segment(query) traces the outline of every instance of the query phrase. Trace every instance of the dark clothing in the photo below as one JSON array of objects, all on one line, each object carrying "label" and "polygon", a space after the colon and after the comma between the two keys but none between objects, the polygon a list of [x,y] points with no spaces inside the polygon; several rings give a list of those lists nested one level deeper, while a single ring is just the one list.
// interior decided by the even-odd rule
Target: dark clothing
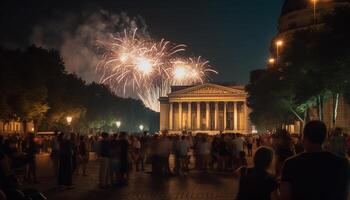
[{"label": "dark clothing", "polygon": [[271,193],[277,189],[278,185],[276,180],[270,175],[266,172],[262,170],[258,170],[253,168],[246,169],[248,168],[243,167],[241,170],[241,174],[239,190],[237,197],[237,200],[270,200],[271,194]]},{"label": "dark clothing", "polygon": [[112,159],[116,159],[120,160],[121,154],[121,150],[120,141],[118,140],[112,140],[110,143],[110,156]]},{"label": "dark clothing", "polygon": [[[6,181],[6,177],[5,173],[1,167],[0,169],[0,189],[3,189],[3,186],[6,184],[5,179]],[[1,163],[4,158],[5,160],[5,155],[3,151],[2,150],[1,148],[0,151],[0,161]]]},{"label": "dark clothing", "polygon": [[280,147],[282,148],[278,148],[276,152],[276,153],[278,156],[278,160],[279,162],[283,162],[294,155],[294,153],[290,148],[286,147]]},{"label": "dark clothing", "polygon": [[101,157],[105,157],[109,158],[110,156],[110,141],[108,140],[103,139],[101,142],[100,151],[100,155]]},{"label": "dark clothing", "polygon": [[221,140],[219,143],[219,155],[222,156],[228,156],[229,154],[226,143],[224,140]]},{"label": "dark clothing", "polygon": [[88,153],[87,152],[86,143],[83,141],[81,141],[78,148],[78,154],[81,156],[87,156]]},{"label": "dark clothing", "polygon": [[129,144],[127,140],[123,139],[121,139],[119,144],[120,144],[121,155],[120,159],[121,163],[121,172],[124,173],[128,172],[129,165],[128,164],[128,152]]},{"label": "dark clothing", "polygon": [[336,156],[328,152],[321,152],[317,153],[302,153],[287,160],[286,161],[282,171],[282,181],[290,184],[292,196],[292,200],[346,200],[348,195],[349,169],[349,164],[347,160]]},{"label": "dark clothing", "polygon": [[71,141],[69,140],[62,140],[60,144],[60,148],[59,165],[58,184],[61,185],[65,185],[69,186],[72,185],[73,164],[72,157],[73,159],[73,146]]}]

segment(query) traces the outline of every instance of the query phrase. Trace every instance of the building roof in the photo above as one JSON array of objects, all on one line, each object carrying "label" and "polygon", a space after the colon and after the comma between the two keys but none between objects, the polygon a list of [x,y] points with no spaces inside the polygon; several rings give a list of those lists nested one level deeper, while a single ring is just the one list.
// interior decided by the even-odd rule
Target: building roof
[{"label": "building roof", "polygon": [[[311,4],[311,0],[285,0],[284,4],[282,8],[282,15],[284,15],[294,11],[310,8]],[[335,3],[347,2],[350,2],[350,0],[319,0],[324,3],[330,2]]]},{"label": "building roof", "polygon": [[[221,82],[223,83],[215,82],[211,82],[211,84],[214,84],[223,86],[233,88],[242,89],[246,86],[242,85],[238,85],[237,83],[233,82]],[[171,86],[171,92],[175,92],[178,91],[192,87],[199,85],[202,85],[200,84],[195,84],[195,85],[179,86]]]}]

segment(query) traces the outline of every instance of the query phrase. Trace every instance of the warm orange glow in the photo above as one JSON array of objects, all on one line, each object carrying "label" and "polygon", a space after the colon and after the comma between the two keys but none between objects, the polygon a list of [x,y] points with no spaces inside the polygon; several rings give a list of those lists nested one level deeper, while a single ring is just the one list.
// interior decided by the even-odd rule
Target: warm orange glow
[{"label": "warm orange glow", "polygon": [[275,59],[274,58],[270,58],[269,61],[270,64],[274,64],[275,63]]},{"label": "warm orange glow", "polygon": [[68,124],[70,125],[72,121],[73,118],[71,116],[67,116],[66,119]]},{"label": "warm orange glow", "polygon": [[278,40],[276,43],[277,46],[282,46],[283,45],[283,41],[282,40]]}]

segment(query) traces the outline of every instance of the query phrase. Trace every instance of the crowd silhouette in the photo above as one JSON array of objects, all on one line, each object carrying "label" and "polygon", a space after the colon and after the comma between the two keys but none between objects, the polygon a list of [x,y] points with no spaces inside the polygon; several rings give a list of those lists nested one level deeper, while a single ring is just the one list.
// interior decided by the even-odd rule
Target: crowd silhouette
[{"label": "crowd silhouette", "polygon": [[39,199],[46,199],[41,193],[33,189],[28,191],[22,189],[21,185],[28,183],[34,185],[38,183],[36,164],[36,155],[41,152],[50,154],[58,187],[66,189],[74,189],[74,176],[88,176],[87,166],[91,160],[97,161],[99,166],[98,179],[98,186],[102,189],[110,189],[127,186],[131,173],[150,173],[153,177],[176,176],[185,176],[193,171],[204,173],[215,173],[234,174],[240,177],[237,199],[334,199],[347,199],[348,193],[349,169],[347,157],[350,152],[350,138],[338,128],[329,133],[323,123],[319,121],[310,121],[305,127],[303,138],[299,136],[292,136],[285,130],[278,130],[272,134],[268,133],[259,135],[229,134],[208,135],[203,133],[192,134],[184,131],[178,134],[168,134],[166,130],[159,134],[150,134],[146,132],[137,134],[130,134],[123,132],[111,134],[105,132],[88,136],[69,132],[55,132],[54,136],[38,138],[31,134],[24,138],[14,134],[7,137],[0,136],[0,152],[1,166],[0,179],[1,199],[24,199],[28,196]]}]

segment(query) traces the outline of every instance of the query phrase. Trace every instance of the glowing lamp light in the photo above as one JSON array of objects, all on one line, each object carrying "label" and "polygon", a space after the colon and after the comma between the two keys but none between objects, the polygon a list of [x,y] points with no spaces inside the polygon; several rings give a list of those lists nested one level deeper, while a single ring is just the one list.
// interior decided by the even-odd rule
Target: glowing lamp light
[{"label": "glowing lamp light", "polygon": [[267,61],[271,64],[274,64],[275,63],[275,59],[273,58],[271,58]]},{"label": "glowing lamp light", "polygon": [[33,133],[35,129],[34,128],[33,126],[31,129],[31,130]]},{"label": "glowing lamp light", "polygon": [[144,127],[143,125],[139,125],[140,132],[141,131],[143,131]]},{"label": "glowing lamp light", "polygon": [[67,116],[66,119],[67,123],[70,125],[72,121],[73,118],[71,116]]},{"label": "glowing lamp light", "polygon": [[138,70],[144,74],[150,74],[152,71],[152,64],[150,60],[146,58],[140,57],[141,58],[137,58],[135,63],[137,70]]},{"label": "glowing lamp light", "polygon": [[276,43],[277,46],[282,46],[283,45],[283,41],[282,40],[278,40]]},{"label": "glowing lamp light", "polygon": [[116,125],[118,129],[119,129],[119,128],[121,125],[121,121],[116,121]]}]

